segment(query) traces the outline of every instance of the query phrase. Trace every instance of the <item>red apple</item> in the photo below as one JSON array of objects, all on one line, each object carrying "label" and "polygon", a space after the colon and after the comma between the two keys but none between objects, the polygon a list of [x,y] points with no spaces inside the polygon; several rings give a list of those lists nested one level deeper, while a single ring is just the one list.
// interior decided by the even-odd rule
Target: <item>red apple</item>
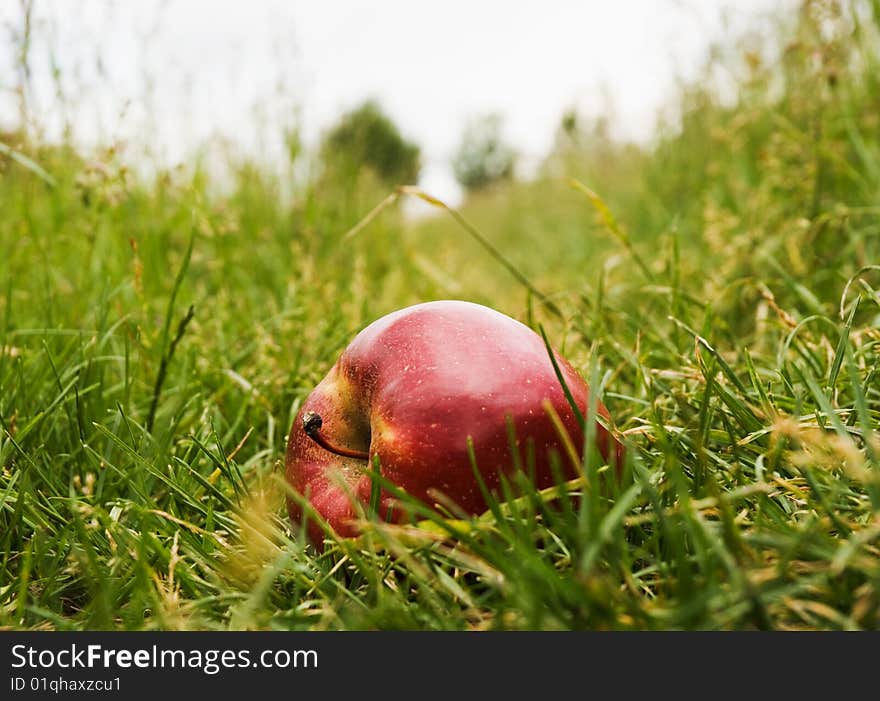
[{"label": "red apple", "polygon": [[[488,508],[468,456],[467,439],[472,438],[477,466],[488,488],[493,491],[516,464],[510,448],[508,417],[513,421],[521,465],[527,465],[527,443],[534,442],[536,488],[546,488],[555,482],[548,451],[559,451],[566,478],[577,474],[544,404],[549,400],[579,452],[584,442],[582,429],[564,394],[542,338],[525,325],[493,309],[462,301],[436,301],[405,308],[378,319],[360,332],[305,401],[291,428],[286,455],[287,480],[341,537],[357,535],[355,499],[366,505],[370,500],[372,482],[367,472],[375,455],[379,457],[382,476],[425,504],[435,506],[438,491],[467,513],[476,514]],[[557,353],[556,360],[576,403],[586,416],[589,388],[571,365]],[[621,464],[622,446],[600,424],[596,427],[597,446],[605,458]],[[407,517],[403,510],[383,489],[378,514],[395,522]],[[288,498],[288,510],[295,525],[303,518],[299,500]],[[308,522],[309,539],[319,545],[323,534],[318,525]],[[598,413],[609,420],[607,409],[599,402]]]}]

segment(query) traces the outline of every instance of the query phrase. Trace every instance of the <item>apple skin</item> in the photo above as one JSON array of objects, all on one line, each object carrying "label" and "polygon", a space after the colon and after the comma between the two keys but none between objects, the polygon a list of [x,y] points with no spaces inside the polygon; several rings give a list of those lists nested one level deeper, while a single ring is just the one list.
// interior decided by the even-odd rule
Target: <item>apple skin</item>
[{"label": "apple skin", "polygon": [[[441,492],[469,514],[479,514],[488,507],[474,475],[467,449],[467,437],[472,437],[477,466],[489,490],[498,488],[501,475],[514,469],[506,417],[512,417],[522,466],[527,464],[526,444],[534,441],[536,488],[545,488],[555,483],[548,451],[557,450],[567,479],[577,474],[542,403],[549,399],[578,450],[584,446],[583,432],[557,378],[542,338],[527,326],[491,308],[463,301],[446,300],[418,304],[386,315],[360,332],[304,402],[290,430],[286,456],[286,479],[342,538],[357,535],[355,499],[368,505],[372,489],[367,460],[337,455],[322,447],[305,433],[303,415],[316,411],[323,420],[322,434],[337,446],[379,456],[382,476],[429,506],[437,505],[434,492]],[[589,387],[568,362],[554,351],[567,385],[582,413],[587,414]],[[596,443],[604,458],[622,464],[623,446],[597,422]],[[391,521],[405,520],[407,515],[383,489],[377,513]],[[298,500],[288,497],[288,510],[293,524],[300,524],[303,514]],[[307,525],[310,541],[320,546],[323,530],[310,519]],[[610,421],[607,409],[599,402],[597,412]]]}]

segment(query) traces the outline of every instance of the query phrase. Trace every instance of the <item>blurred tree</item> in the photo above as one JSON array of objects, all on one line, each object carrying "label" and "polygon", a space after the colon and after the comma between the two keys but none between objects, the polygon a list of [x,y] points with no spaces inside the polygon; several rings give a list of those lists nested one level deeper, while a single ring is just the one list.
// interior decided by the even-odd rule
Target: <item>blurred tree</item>
[{"label": "blurred tree", "polygon": [[465,127],[460,144],[452,160],[453,171],[458,182],[467,190],[471,192],[482,189],[498,181],[510,179],[513,175],[516,156],[514,150],[504,142],[502,135],[502,118],[496,114],[490,114],[472,121]]},{"label": "blurred tree", "polygon": [[367,101],[355,109],[343,115],[339,121],[324,137],[320,150],[322,162],[336,172],[341,168],[343,173],[355,174],[363,167],[371,169],[380,180],[389,185],[413,184],[417,181],[421,167],[419,147],[404,138],[392,120],[386,115],[375,101]]}]

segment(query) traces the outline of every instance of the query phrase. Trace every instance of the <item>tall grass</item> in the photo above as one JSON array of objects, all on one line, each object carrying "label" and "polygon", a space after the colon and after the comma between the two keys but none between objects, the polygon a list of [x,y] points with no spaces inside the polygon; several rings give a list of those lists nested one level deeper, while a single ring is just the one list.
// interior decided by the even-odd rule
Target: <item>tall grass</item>
[{"label": "tall grass", "polygon": [[[560,142],[541,176],[472,198],[460,214],[563,313],[551,314],[451,216],[411,222],[390,206],[349,239],[342,236],[388,194],[370,178],[312,179],[289,201],[281,178],[255,163],[234,163],[234,186],[221,191],[200,167],[137,179],[112,148],[85,159],[70,146],[39,143],[20,134],[3,138],[0,171],[0,625],[14,628],[165,629],[877,628],[880,587],[878,318],[880,271],[880,4],[809,2],[766,46],[732,46],[706,74],[722,67],[737,80],[733,99],[708,80],[681,88],[680,119],[662,128],[650,149],[620,144],[594,130]],[[386,311],[442,296],[480,301],[545,329],[607,403],[631,446],[622,480],[589,454],[581,478],[541,494],[511,484],[511,498],[469,522],[426,515],[423,523],[406,527],[370,522],[360,540],[331,540],[319,555],[286,520],[281,463],[287,431],[298,406],[358,329]]]}]

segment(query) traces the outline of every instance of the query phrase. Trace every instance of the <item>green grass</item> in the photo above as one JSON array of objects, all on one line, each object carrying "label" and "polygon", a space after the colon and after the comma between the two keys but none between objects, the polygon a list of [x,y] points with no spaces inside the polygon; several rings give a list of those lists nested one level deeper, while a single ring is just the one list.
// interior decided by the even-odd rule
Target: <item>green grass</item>
[{"label": "green grass", "polygon": [[[143,181],[130,175],[112,149],[86,161],[68,147],[4,138],[0,171],[0,626],[18,629],[568,629],[744,628],[876,629],[880,623],[880,381],[877,374],[880,338],[880,5],[812,3],[771,42],[778,55],[735,46],[717,60],[737,82],[736,100],[721,99],[705,81],[680,90],[681,123],[662,128],[651,149],[615,143],[598,130],[561,143],[538,178],[473,197],[460,213],[517,272],[513,274],[448,213],[412,223],[391,205],[350,238],[343,235],[389,193],[370,179],[315,179],[286,199],[286,180],[255,163],[233,163],[234,183],[223,191],[201,166]],[[448,296],[482,302],[545,330],[601,395],[630,444],[631,460],[620,480],[589,454],[581,478],[540,495],[521,484],[509,485],[512,499],[467,522],[427,515],[420,528],[372,524],[358,541],[333,541],[318,555],[286,521],[282,464],[287,431],[300,403],[359,329],[385,312],[416,302]]]}]

